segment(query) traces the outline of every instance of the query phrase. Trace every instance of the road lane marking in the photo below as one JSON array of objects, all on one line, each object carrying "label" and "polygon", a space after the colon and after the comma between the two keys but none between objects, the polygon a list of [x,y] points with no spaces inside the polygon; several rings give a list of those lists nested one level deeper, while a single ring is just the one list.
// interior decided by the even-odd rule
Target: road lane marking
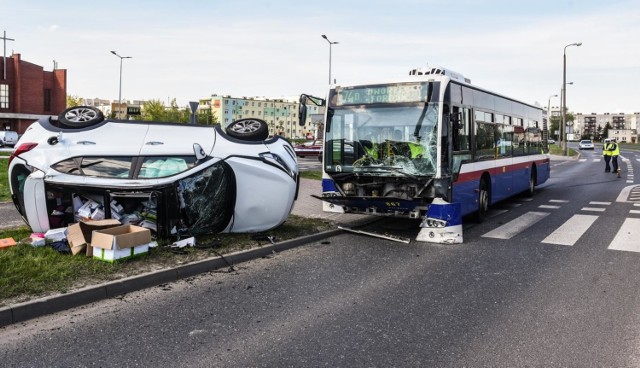
[{"label": "road lane marking", "polygon": [[610,202],[602,202],[592,201],[588,203],[591,205],[609,205],[612,203]]},{"label": "road lane marking", "polygon": [[557,209],[561,208],[561,206],[551,205],[539,205],[538,208],[547,209]]},{"label": "road lane marking", "polygon": [[598,159],[593,159],[593,162],[599,162],[600,161],[599,157]]},{"label": "road lane marking", "polygon": [[627,218],[610,244],[608,249],[636,252],[640,252],[640,242],[636,239],[640,238],[640,218]]},{"label": "road lane marking", "polygon": [[572,246],[576,243],[579,239],[589,228],[598,217],[599,216],[587,215],[581,215],[577,214],[572,217],[561,226],[543,240],[542,243],[554,244]]},{"label": "road lane marking", "polygon": [[535,212],[528,212],[517,218],[485,234],[482,237],[501,239],[509,239],[541,220],[550,214],[546,212]]},{"label": "road lane marking", "polygon": [[640,210],[630,210],[630,213],[633,214],[640,214]]},{"label": "road lane marking", "polygon": [[552,199],[548,201],[551,203],[567,203],[570,201],[566,200],[558,200]]},{"label": "road lane marking", "polygon": [[[579,162],[585,162],[588,160],[586,159],[580,159]],[[639,160],[640,162],[640,159]]]},{"label": "road lane marking", "polygon": [[585,211],[599,212],[603,212],[607,209],[604,208],[592,207],[584,207],[580,210]]}]

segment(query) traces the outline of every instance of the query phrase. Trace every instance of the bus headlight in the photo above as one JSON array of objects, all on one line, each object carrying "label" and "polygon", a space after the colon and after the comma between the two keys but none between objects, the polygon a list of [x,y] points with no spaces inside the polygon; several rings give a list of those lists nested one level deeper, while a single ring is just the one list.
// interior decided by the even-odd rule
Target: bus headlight
[{"label": "bus headlight", "polygon": [[446,221],[437,219],[433,219],[427,218],[426,221],[427,228],[428,227],[442,228],[446,227]]}]

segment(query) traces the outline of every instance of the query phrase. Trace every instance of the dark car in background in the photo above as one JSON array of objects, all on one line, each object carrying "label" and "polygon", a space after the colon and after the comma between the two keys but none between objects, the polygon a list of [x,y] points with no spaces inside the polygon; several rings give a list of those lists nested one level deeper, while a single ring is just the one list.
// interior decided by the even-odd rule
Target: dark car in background
[{"label": "dark car in background", "polygon": [[307,156],[316,157],[322,155],[323,141],[319,139],[308,141],[294,147],[294,150],[297,156],[303,158]]}]

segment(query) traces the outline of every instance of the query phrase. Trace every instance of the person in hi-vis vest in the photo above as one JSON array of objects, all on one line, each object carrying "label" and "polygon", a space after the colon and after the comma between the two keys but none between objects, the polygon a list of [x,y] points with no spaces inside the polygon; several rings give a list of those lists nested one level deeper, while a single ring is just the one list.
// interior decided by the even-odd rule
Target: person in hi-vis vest
[{"label": "person in hi-vis vest", "polygon": [[611,171],[610,163],[611,159],[611,153],[608,149],[608,145],[610,144],[610,140],[609,139],[605,139],[603,146],[603,158],[605,162],[605,173]]},{"label": "person in hi-vis vest", "polygon": [[608,146],[609,151],[611,155],[612,173],[617,174],[618,177],[620,177],[620,170],[618,166],[618,157],[620,153],[619,146],[619,144],[614,141],[612,141]]}]

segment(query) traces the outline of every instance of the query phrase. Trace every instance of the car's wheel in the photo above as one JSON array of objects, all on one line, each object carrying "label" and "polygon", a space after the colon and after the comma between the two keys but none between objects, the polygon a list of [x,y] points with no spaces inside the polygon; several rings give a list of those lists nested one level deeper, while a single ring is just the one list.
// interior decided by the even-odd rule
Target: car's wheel
[{"label": "car's wheel", "polygon": [[479,186],[478,195],[478,208],[475,214],[475,218],[476,222],[480,223],[484,221],[487,217],[489,206],[490,199],[489,196],[489,186],[487,182],[487,178],[483,177],[480,182]]},{"label": "car's wheel", "polygon": [[67,128],[78,129],[87,127],[101,123],[104,119],[103,112],[94,107],[88,106],[75,106],[77,107],[72,107],[65,110],[59,115],[59,121],[61,125]]},{"label": "car's wheel", "polygon": [[259,119],[247,118],[232,122],[226,129],[226,133],[230,136],[238,139],[250,141],[260,141],[268,138],[268,127],[266,122]]}]

